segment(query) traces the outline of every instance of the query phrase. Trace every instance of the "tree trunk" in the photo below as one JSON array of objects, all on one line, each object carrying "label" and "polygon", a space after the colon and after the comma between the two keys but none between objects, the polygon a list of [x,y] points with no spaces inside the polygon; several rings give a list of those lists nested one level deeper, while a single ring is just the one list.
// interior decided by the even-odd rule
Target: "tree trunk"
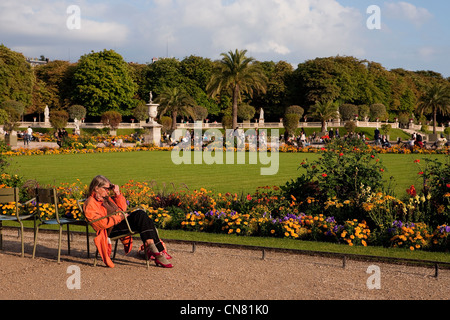
[{"label": "tree trunk", "polygon": [[173,111],[172,114],[172,130],[176,130],[177,128],[177,111]]},{"label": "tree trunk", "polygon": [[433,132],[434,136],[436,133],[436,129],[437,123],[436,124],[437,118],[437,110],[438,109],[434,108],[433,113]]},{"label": "tree trunk", "polygon": [[233,98],[232,115],[233,119],[232,120],[232,129],[235,129],[238,125],[237,119],[238,109],[238,105],[239,89],[239,85],[236,84],[233,93]]}]

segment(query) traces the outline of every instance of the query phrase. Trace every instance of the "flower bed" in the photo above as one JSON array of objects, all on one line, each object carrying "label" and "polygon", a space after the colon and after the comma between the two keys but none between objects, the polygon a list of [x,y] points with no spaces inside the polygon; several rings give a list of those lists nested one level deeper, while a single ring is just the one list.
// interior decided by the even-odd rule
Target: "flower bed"
[{"label": "flower bed", "polygon": [[[3,150],[2,154],[8,156],[42,155],[51,154],[97,153],[120,152],[157,151],[171,151],[174,147],[159,147],[148,145],[141,145],[140,142],[136,141],[133,135],[125,135],[113,137],[101,135],[97,136],[81,137],[70,133],[62,148],[48,148],[32,149],[23,147],[13,150]],[[352,147],[351,151],[356,152],[405,154],[449,154],[450,148],[446,147],[438,149],[426,149],[415,146],[413,149],[405,148],[399,145],[394,145],[388,148],[384,148],[379,146],[373,146],[361,141],[357,147]],[[274,150],[279,152],[292,153],[317,153],[329,150],[333,148],[332,144],[328,143],[319,148],[316,146],[298,147],[291,145],[283,144]],[[121,140],[126,143],[132,143],[136,146],[124,147],[98,147],[98,144],[105,143],[109,146],[114,138],[116,141]],[[56,141],[52,135],[44,134],[38,138],[42,141]],[[250,151],[249,147],[246,143],[245,150]],[[226,152],[228,148],[224,147],[222,151]],[[274,151],[269,147],[267,151]],[[193,146],[191,150],[196,150]],[[350,151],[349,148],[344,151]],[[362,148],[361,144],[365,145]]]},{"label": "flower bed", "polygon": [[[450,227],[446,224],[434,226],[421,222],[412,223],[396,220],[388,226],[378,225],[368,214],[365,219],[347,219],[341,221],[330,215],[336,206],[323,207],[321,213],[314,209],[316,200],[308,199],[312,209],[310,214],[299,212],[299,204],[294,197],[285,198],[278,187],[261,187],[253,194],[245,195],[213,193],[204,189],[192,191],[184,190],[163,195],[154,191],[147,182],[130,181],[120,188],[128,200],[129,206],[140,205],[145,208],[159,229],[181,229],[189,231],[208,232],[251,236],[274,237],[340,243],[353,246],[383,245],[389,247],[409,248],[411,250],[423,249],[441,251],[448,251],[450,243],[449,235]],[[60,198],[60,213],[71,218],[84,219],[77,207],[76,200],[83,198],[87,187],[78,181],[72,184],[63,184],[58,187]],[[52,205],[40,204],[41,219],[55,219],[55,209]],[[15,204],[3,204],[0,208],[2,214],[12,214]],[[355,208],[351,201],[342,201],[348,203],[339,208],[352,212]],[[36,210],[36,203],[20,208],[30,214]],[[390,196],[389,201],[405,203]]]}]

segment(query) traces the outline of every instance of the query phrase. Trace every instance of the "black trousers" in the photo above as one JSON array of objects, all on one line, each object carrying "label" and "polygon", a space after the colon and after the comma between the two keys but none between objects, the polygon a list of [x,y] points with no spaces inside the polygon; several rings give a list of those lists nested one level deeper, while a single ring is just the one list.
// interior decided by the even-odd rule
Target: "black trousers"
[{"label": "black trousers", "polygon": [[[164,250],[164,247],[160,239],[156,228],[152,219],[150,219],[146,212],[142,210],[137,210],[129,214],[127,220],[130,226],[131,230],[140,234],[141,239],[144,243],[149,239],[153,240],[157,248],[160,252]],[[119,235],[128,233],[129,231],[125,220],[124,220],[112,228],[110,235],[111,238]]]}]

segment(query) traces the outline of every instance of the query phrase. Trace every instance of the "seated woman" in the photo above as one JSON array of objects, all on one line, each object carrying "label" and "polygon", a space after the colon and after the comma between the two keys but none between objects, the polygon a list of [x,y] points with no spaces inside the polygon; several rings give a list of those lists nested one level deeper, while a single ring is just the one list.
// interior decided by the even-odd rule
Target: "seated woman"
[{"label": "seated woman", "polygon": [[[94,178],[90,184],[89,189],[89,196],[84,205],[84,211],[87,220],[91,222],[94,229],[98,234],[94,241],[101,256],[103,261],[110,267],[115,267],[110,258],[111,246],[108,242],[108,238],[126,233],[128,230],[124,215],[125,214],[128,222],[132,230],[138,232],[150,258],[154,258],[156,265],[168,268],[173,268],[172,264],[167,260],[172,258],[167,253],[164,246],[159,237],[154,223],[143,210],[137,210],[130,213],[124,213],[127,209],[127,203],[125,198],[120,192],[119,186],[112,184],[106,177],[99,175]],[[121,238],[126,254],[130,253],[132,246],[132,237]],[[115,195],[110,197],[111,189]],[[111,215],[105,219],[106,215]]]}]

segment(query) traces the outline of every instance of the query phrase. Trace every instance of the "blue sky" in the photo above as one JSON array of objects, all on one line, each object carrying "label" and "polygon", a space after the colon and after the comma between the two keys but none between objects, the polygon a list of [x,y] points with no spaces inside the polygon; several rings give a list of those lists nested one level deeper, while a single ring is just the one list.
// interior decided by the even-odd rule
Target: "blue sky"
[{"label": "blue sky", "polygon": [[[287,61],[295,66],[309,59],[340,55],[352,56],[380,63],[388,69],[399,68],[410,70],[433,70],[450,78],[450,18],[450,1],[440,0],[421,1],[417,0],[394,1],[360,0],[134,0],[130,1],[106,0],[46,0],[1,0],[0,5],[0,43],[29,57],[44,55],[51,59],[77,61],[81,55],[105,49],[114,49],[130,62],[147,63],[154,57],[175,57],[181,59],[191,54],[218,60],[220,53],[236,49],[247,49],[250,55],[261,61]],[[367,20],[372,16],[366,12],[371,4],[380,7],[381,29],[367,29]],[[69,5],[77,5],[80,10],[80,28],[68,29],[67,22],[73,12],[66,13]]]}]

